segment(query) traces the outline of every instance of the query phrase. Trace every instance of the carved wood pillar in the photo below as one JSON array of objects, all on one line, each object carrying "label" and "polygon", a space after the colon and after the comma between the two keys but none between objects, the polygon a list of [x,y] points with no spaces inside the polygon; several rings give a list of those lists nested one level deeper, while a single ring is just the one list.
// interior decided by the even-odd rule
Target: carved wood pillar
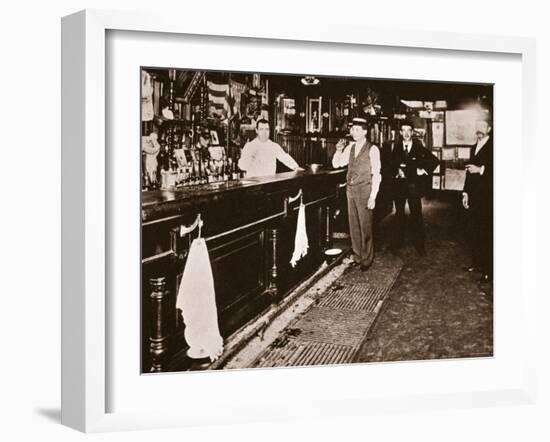
[{"label": "carved wood pillar", "polygon": [[332,225],[331,206],[327,205],[325,208],[325,245],[324,243],[325,248],[331,248],[332,246]]},{"label": "carved wood pillar", "polygon": [[269,270],[268,279],[268,284],[267,291],[275,302],[278,298],[279,293],[278,286],[278,276],[277,253],[277,247],[279,232],[277,228],[269,228],[268,230],[269,252],[269,261],[271,265]]},{"label": "carved wood pillar", "polygon": [[158,278],[150,278],[149,281],[151,291],[152,321],[152,329],[150,339],[150,353],[152,361],[150,372],[162,372],[164,368],[165,356],[167,348],[167,336],[166,331],[167,325],[165,321],[165,311],[167,308],[168,293],[166,289],[166,277],[160,277]]}]

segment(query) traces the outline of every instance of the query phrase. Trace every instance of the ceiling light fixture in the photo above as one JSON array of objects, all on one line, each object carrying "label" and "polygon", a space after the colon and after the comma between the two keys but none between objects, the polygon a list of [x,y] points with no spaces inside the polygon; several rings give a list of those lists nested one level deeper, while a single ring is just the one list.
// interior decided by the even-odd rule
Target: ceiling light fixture
[{"label": "ceiling light fixture", "polygon": [[306,86],[314,86],[319,84],[320,82],[320,80],[314,76],[303,76],[305,77],[301,78],[301,83]]}]

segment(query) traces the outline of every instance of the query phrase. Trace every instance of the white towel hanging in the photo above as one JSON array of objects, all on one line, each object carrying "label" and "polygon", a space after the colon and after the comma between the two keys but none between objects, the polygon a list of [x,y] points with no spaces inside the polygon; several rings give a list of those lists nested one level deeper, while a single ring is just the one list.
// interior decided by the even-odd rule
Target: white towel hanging
[{"label": "white towel hanging", "polygon": [[212,270],[205,239],[200,237],[193,240],[179,288],[176,306],[181,309],[185,326],[185,339],[190,348],[187,352],[188,356],[195,359],[209,357],[211,361],[215,360],[223,353],[223,340],[219,331],[215,292]]},{"label": "white towel hanging", "polygon": [[306,228],[305,207],[301,199],[297,221],[297,225],[296,229],[294,251],[290,263],[292,267],[295,267],[298,260],[307,255],[309,246]]}]

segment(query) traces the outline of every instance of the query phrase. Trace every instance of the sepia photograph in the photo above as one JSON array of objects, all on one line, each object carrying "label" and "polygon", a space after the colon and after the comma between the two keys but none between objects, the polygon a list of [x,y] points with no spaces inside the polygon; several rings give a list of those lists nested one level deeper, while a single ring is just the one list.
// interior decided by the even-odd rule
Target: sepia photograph
[{"label": "sepia photograph", "polygon": [[493,84],[258,72],[198,70],[184,67],[141,66],[140,73],[140,130],[141,184],[141,291],[139,300],[141,309],[141,373],[152,373],[269,368],[493,357]]}]

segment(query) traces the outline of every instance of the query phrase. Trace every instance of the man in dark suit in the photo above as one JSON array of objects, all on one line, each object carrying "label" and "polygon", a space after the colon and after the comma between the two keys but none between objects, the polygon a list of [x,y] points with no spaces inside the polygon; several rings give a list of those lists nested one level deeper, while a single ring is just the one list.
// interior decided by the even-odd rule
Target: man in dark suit
[{"label": "man in dark suit", "polygon": [[401,140],[397,142],[391,157],[392,175],[394,179],[393,194],[396,211],[396,227],[395,236],[391,248],[394,253],[403,245],[405,230],[405,204],[407,201],[411,215],[412,239],[418,256],[425,256],[425,238],[421,198],[431,186],[431,178],[433,171],[438,166],[438,159],[416,139],[413,139],[413,124],[407,120],[403,120],[400,124]]},{"label": "man in dark suit", "polygon": [[394,179],[392,167],[392,155],[397,143],[396,136],[395,138],[396,131],[392,130],[390,139],[383,143],[380,149],[381,171],[381,175],[382,179],[377,197],[376,206],[374,214],[374,225],[376,229],[378,222],[394,211],[394,200],[393,191]]},{"label": "man in dark suit", "polygon": [[491,125],[486,121],[478,121],[476,125],[477,144],[472,147],[469,162],[466,166],[466,178],[463,193],[463,206],[468,212],[468,233],[472,255],[472,265],[464,269],[469,272],[481,271],[481,283],[491,282],[493,274],[493,141],[490,135]]}]

